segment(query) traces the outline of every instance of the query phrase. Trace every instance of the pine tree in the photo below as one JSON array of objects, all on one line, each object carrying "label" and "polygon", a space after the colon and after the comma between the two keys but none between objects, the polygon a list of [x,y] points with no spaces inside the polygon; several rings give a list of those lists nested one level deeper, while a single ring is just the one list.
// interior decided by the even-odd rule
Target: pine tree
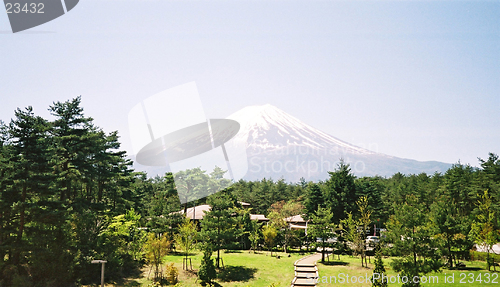
[{"label": "pine tree", "polygon": [[210,205],[211,209],[203,218],[201,221],[201,238],[208,240],[212,247],[217,253],[216,264],[217,268],[220,268],[221,264],[220,250],[225,248],[230,243],[234,241],[239,236],[240,231],[236,229],[238,219],[235,207],[235,202],[229,195],[224,192],[220,192],[210,196],[206,202]]},{"label": "pine tree", "polygon": [[[401,272],[401,275],[410,278],[417,276],[421,276],[433,271],[438,271],[441,265],[439,252],[436,252],[437,242],[433,238],[434,235],[432,225],[429,219],[429,211],[418,200],[416,196],[411,195],[406,197],[406,203],[399,207],[386,225],[388,230],[387,235],[388,239],[392,241],[394,245],[394,249],[401,253],[401,258],[394,259],[391,264],[396,272]],[[421,283],[410,280],[402,285],[405,287],[417,286]]]},{"label": "pine tree", "polygon": [[341,219],[346,218],[348,213],[354,213],[356,205],[355,203],[357,198],[356,195],[355,176],[351,172],[350,166],[342,161],[341,161],[334,172],[329,172],[330,178],[325,182],[326,188],[324,196],[326,206],[330,208],[333,215],[333,219],[335,223],[339,223]]},{"label": "pine tree", "polygon": [[213,281],[216,277],[216,270],[214,264],[213,259],[211,259],[212,254],[212,250],[209,246],[208,244],[204,246],[204,251],[203,256],[198,274],[198,278],[200,279],[202,287],[207,285],[211,286],[213,285]]},{"label": "pine tree", "polygon": [[371,279],[373,287],[386,287],[389,285],[388,284],[387,280],[384,280],[384,276],[386,271],[382,258],[382,251],[379,243],[376,247],[375,250],[375,267],[373,273],[374,274]]},{"label": "pine tree", "polygon": [[310,226],[310,232],[314,238],[321,238],[322,256],[321,262],[325,262],[325,251],[328,246],[327,240],[332,237],[335,233],[334,234],[334,229],[335,225],[331,222],[332,220],[332,215],[327,208],[319,207],[316,213],[311,216],[312,223]]},{"label": "pine tree", "polygon": [[307,186],[306,197],[304,204],[305,209],[307,217],[311,217],[317,211],[319,207],[324,205],[324,199],[323,194],[320,188],[319,184],[310,182]]}]

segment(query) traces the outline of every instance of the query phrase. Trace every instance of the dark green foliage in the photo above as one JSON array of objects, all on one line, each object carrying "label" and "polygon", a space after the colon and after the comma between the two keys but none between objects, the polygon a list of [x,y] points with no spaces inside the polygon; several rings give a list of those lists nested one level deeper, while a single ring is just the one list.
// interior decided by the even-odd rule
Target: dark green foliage
[{"label": "dark green foliage", "polygon": [[[388,229],[388,238],[393,242],[395,250],[400,253],[401,259],[393,259],[392,266],[396,272],[401,272],[402,276],[406,275],[410,278],[424,275],[433,271],[438,271],[441,266],[439,252],[436,252],[437,242],[433,237],[432,227],[430,223],[428,210],[418,202],[417,196],[407,196],[406,203],[399,207],[390,219],[387,225]],[[420,286],[411,280],[402,286]]]},{"label": "dark green foliage", "polygon": [[349,165],[341,161],[335,172],[329,172],[330,178],[325,182],[326,188],[324,196],[326,206],[330,209],[333,214],[333,221],[338,224],[340,220],[346,218],[348,213],[353,213],[356,209],[356,205],[355,203],[357,199],[356,194],[355,177],[351,172]]},{"label": "dark green foliage", "polygon": [[[84,116],[79,97],[67,102],[57,102],[49,109],[56,120],[50,122],[35,115],[31,107],[24,110],[18,109],[15,113],[15,117],[8,126],[0,124],[0,274],[9,274],[0,278],[0,285],[23,284],[27,286],[67,286],[83,279],[96,278],[95,270],[89,261],[93,259],[108,259],[108,279],[122,278],[124,268],[130,267],[128,250],[114,240],[103,242],[103,233],[110,225],[114,216],[125,213],[132,201],[134,192],[130,189],[131,177],[130,163],[124,158],[124,152],[117,151],[119,144],[116,132],[106,134],[92,124],[92,119]],[[124,243],[130,242],[128,236]]]},{"label": "dark green foliage", "polygon": [[379,244],[378,243],[375,249],[375,267],[373,273],[374,275],[371,280],[372,280],[372,286],[375,287],[386,287],[388,286],[388,282],[384,279],[383,275],[385,275],[386,271],[382,258],[382,251]]},{"label": "dark green foliage", "polygon": [[[172,241],[182,219],[180,209],[207,202],[213,209],[201,222],[203,244],[217,251],[217,264],[220,268],[220,248],[249,248],[268,238],[267,233],[256,232],[256,223],[250,221],[249,214],[263,214],[280,223],[284,213],[270,216],[276,204],[290,202],[305,206],[305,216],[330,230],[330,224],[337,224],[352,214],[353,219],[362,216],[354,204],[362,197],[367,197],[367,207],[372,213],[363,225],[368,231],[361,238],[376,231],[371,227],[388,228],[386,241],[394,246],[386,251],[403,257],[392,266],[407,275],[421,275],[439,269],[443,260],[451,267],[459,261],[468,258],[474,241],[488,248],[499,239],[500,218],[500,158],[491,152],[486,159],[479,159],[480,168],[456,163],[446,173],[409,175],[398,173],[389,178],[372,177],[355,178],[348,165],[342,161],[324,182],[287,183],[283,180],[264,179],[252,182],[242,180],[227,188],[229,182],[221,177],[225,172],[218,168],[208,175],[200,170],[186,172],[176,188],[173,174],[168,173],[161,177],[149,178],[143,173],[134,173],[124,152],[119,150],[120,144],[117,132],[106,133],[84,114],[80,97],[68,101],[53,103],[49,110],[54,118],[50,121],[37,116],[31,107],[15,110],[15,117],[7,124],[0,121],[0,286],[65,286],[98,283],[99,267],[89,262],[94,259],[107,259],[106,280],[118,280],[139,270],[144,259],[141,249],[145,227],[156,236],[163,234]],[[305,233],[279,231],[271,244],[304,246]],[[178,192],[185,198],[204,191],[195,187],[201,182],[208,194],[218,189],[225,190],[207,198],[202,198],[181,207]],[[315,242],[317,237],[325,238],[329,235],[310,232],[307,240]],[[242,210],[237,201],[250,203],[252,210]],[[209,255],[205,260],[210,272],[214,264]],[[350,234],[338,234],[339,245]],[[352,230],[357,232],[358,224],[352,224]]]},{"label": "dark green foliage", "polygon": [[210,212],[206,213],[206,214],[201,221],[201,232],[200,236],[206,240],[212,250],[217,252],[216,264],[217,268],[221,268],[220,255],[220,250],[225,248],[228,245],[235,241],[235,239],[239,237],[241,230],[236,228],[239,220],[235,207],[237,202],[225,192],[219,192],[209,197],[207,201],[211,208]]},{"label": "dark green foliage", "polygon": [[323,206],[324,208],[325,202],[324,198],[319,184],[310,182],[307,186],[306,191],[306,195],[305,199],[304,204],[306,215],[310,217],[314,214],[315,214],[319,207]]},{"label": "dark green foliage", "polygon": [[211,259],[212,253],[212,249],[208,246],[206,246],[204,252],[203,251],[203,256],[198,273],[198,277],[202,286],[206,286],[208,283],[209,287],[213,285],[213,281],[216,277],[216,271],[214,263],[212,257]]},{"label": "dark green foliage", "polygon": [[332,215],[328,209],[326,208],[319,207],[315,214],[311,215],[311,221],[310,232],[313,238],[320,238],[321,242],[316,245],[322,248],[322,257],[321,261],[324,262],[325,260],[325,252],[327,247],[330,245],[327,243],[328,239],[334,237],[335,233],[335,226],[332,222]]}]

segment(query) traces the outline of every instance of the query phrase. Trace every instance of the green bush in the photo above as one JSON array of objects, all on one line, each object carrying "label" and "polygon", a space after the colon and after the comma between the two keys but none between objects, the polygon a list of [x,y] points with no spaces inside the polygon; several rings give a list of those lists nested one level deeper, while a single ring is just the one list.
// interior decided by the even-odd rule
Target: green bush
[{"label": "green bush", "polygon": [[[473,251],[471,249],[470,254],[471,261],[487,261],[487,253],[483,252]],[[489,254],[490,258],[492,258],[496,263],[500,262],[500,255],[492,253]]]}]

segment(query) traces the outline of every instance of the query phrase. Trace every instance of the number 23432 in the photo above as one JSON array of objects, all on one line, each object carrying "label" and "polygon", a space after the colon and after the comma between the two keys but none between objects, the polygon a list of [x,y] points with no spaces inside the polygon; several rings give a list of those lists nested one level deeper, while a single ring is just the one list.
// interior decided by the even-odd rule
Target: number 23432
[{"label": "number 23432", "polygon": [[42,3],[26,3],[23,5],[19,3],[6,3],[6,9],[8,14],[15,13],[15,14],[24,13],[33,13],[31,14],[38,13],[44,13],[43,8],[44,10],[44,4]]},{"label": "number 23432", "polygon": [[484,273],[482,274],[480,273],[475,276],[474,273],[460,273],[460,283],[473,283],[478,282],[483,283],[494,283],[498,284],[498,274],[496,273],[491,274],[491,278],[489,273]]}]

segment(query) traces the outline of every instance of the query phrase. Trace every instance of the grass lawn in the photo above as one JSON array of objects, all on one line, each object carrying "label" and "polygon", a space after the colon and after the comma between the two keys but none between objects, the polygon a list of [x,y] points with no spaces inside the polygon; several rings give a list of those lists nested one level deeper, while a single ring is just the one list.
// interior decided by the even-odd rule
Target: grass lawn
[{"label": "grass lawn", "polygon": [[[439,273],[427,274],[428,280],[435,280],[422,283],[422,286],[436,287],[455,286],[500,286],[500,274],[486,271],[484,262],[466,262],[465,263],[467,267],[461,270],[448,270],[444,269]],[[372,265],[369,262],[369,268],[365,268],[361,267],[360,259],[356,257],[345,256],[341,256],[340,262],[335,255],[336,260],[330,259],[330,263],[322,264],[318,261],[318,266],[320,278],[319,286],[325,286],[367,287],[372,285],[369,283],[352,283],[353,275],[357,279],[362,276],[365,281],[366,276],[370,277],[372,275],[374,258],[371,258]],[[388,276],[396,276],[393,280],[397,280],[397,274],[390,266],[391,258],[383,258]],[[445,277],[454,276],[454,283],[449,282],[445,284]],[[330,284],[330,276],[335,276],[338,279],[336,284],[333,277]],[[389,286],[401,286],[402,283],[389,284]],[[344,284],[339,281],[342,276],[344,279]],[[486,283],[488,275],[491,283]],[[496,283],[492,282],[494,278],[497,278]],[[347,275],[349,275],[349,283],[347,283]],[[326,282],[321,282],[326,278]],[[433,275],[433,278],[428,277]]]},{"label": "grass lawn", "polygon": [[[269,256],[268,252],[261,252],[256,254],[245,251],[233,251],[221,253],[226,269],[219,271],[219,278],[215,281],[222,286],[234,287],[238,286],[243,287],[249,286],[254,287],[267,287],[273,283],[277,286],[289,287],[294,275],[294,269],[293,264],[296,260],[309,255],[305,254],[292,253],[290,257],[280,252],[281,259]],[[372,257],[368,268],[361,267],[360,259],[357,257],[341,256],[339,261],[335,255],[335,260],[331,259],[325,264],[318,263],[320,279],[318,286],[370,287],[370,283],[351,282],[353,277],[366,279],[372,275],[374,258]],[[433,277],[434,282],[423,283],[422,286],[436,287],[455,286],[500,286],[500,273],[486,272],[484,262],[463,262],[468,266],[462,270],[447,270],[443,269],[441,273],[427,274]],[[195,273],[182,271],[182,262],[183,256],[174,254],[165,257],[165,263],[173,263],[179,269],[179,286],[188,287],[200,286]],[[143,278],[131,279],[120,285],[106,285],[106,287],[146,287],[151,281],[147,279],[149,268],[144,268]],[[202,256],[200,252],[191,256],[194,271],[198,271]],[[383,258],[388,276],[398,276],[390,267],[390,258]],[[449,277],[454,275],[454,283],[445,283],[445,276]],[[389,284],[390,287],[401,286],[402,282]],[[340,282],[341,275],[346,280],[349,274],[349,282]],[[334,275],[337,279],[337,283],[330,277]],[[471,274],[474,276],[474,280],[469,282]],[[489,273],[490,283],[486,283],[488,277]],[[215,262],[215,253],[212,258]],[[492,281],[496,278],[496,284]],[[325,278],[328,282],[322,282]]]},{"label": "grass lawn", "polygon": [[[267,287],[273,283],[277,286],[289,286],[294,276],[294,262],[299,259],[306,256],[311,253],[291,253],[289,257],[282,252],[277,253],[281,258],[277,259],[274,252],[272,257],[266,252],[260,252],[256,254],[245,251],[229,251],[220,253],[226,269],[220,271],[216,282],[223,286],[234,287],[238,286],[243,287],[249,286],[254,287]],[[164,263],[173,263],[179,269],[179,280],[180,286],[187,287],[202,286],[196,281],[197,277],[193,272],[187,272],[182,270],[183,255],[167,255],[165,259]],[[151,281],[146,278],[150,268],[144,268],[144,278],[130,280],[122,285],[106,285],[106,287],[116,286],[125,287],[147,286]],[[190,256],[194,270],[197,271],[201,262],[202,256],[202,252]],[[216,253],[212,257],[215,264]]]}]

